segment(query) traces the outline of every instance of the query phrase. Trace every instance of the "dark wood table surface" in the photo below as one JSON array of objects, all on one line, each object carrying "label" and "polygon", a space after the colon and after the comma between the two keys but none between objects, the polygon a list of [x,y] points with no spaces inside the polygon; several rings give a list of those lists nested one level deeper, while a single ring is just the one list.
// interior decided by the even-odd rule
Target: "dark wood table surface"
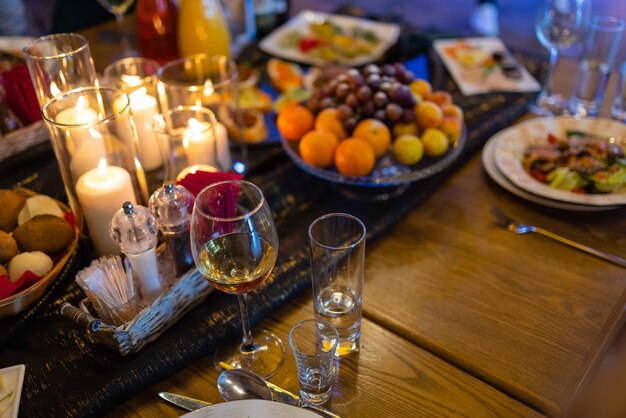
[{"label": "dark wood table surface", "polygon": [[[516,219],[541,226],[597,248],[626,257],[626,209],[595,213],[569,212],[539,206],[515,197],[494,184],[484,172],[478,152],[426,201],[410,212],[391,232],[367,248],[362,348],[359,354],[342,358],[330,408],[343,416],[508,416],[559,415],[572,412],[572,407],[621,328],[626,298],[626,270],[537,235],[516,235],[497,225],[490,209],[496,206]],[[155,393],[161,389],[219,403],[220,399],[215,386],[216,376],[209,352],[207,357],[157,384],[119,407],[112,416],[178,416],[182,411],[159,400]],[[313,314],[309,294],[276,311],[260,325],[284,337],[292,325]],[[111,23],[85,31],[97,66],[100,70],[109,62],[119,47],[100,42],[97,34]],[[285,367],[270,381],[294,392],[298,390],[295,368],[290,352]],[[611,353],[626,359],[624,343]],[[564,76],[571,81],[571,72]]]}]

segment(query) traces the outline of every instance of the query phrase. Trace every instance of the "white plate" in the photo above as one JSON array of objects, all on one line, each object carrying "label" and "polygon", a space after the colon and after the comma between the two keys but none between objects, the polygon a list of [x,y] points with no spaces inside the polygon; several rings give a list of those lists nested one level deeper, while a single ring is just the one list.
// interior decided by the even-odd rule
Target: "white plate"
[{"label": "white plate", "polygon": [[317,65],[330,64],[326,60],[308,55],[293,47],[286,48],[282,44],[284,36],[292,32],[298,32],[302,35],[309,33],[309,23],[329,20],[349,32],[352,28],[356,28],[372,31],[380,41],[369,54],[359,56],[338,62],[347,66],[359,66],[376,60],[381,57],[384,52],[397,41],[400,30],[399,25],[393,24],[376,22],[359,18],[308,11],[303,11],[265,37],[258,45],[261,49],[270,54],[301,63]]},{"label": "white plate", "polygon": [[12,395],[4,401],[0,403],[0,418],[16,418],[18,415],[21,394],[25,371],[25,365],[18,365],[7,368],[0,369],[0,400],[8,394],[12,392]]},{"label": "white plate", "polygon": [[319,418],[319,415],[309,410],[286,404],[277,402],[261,400],[242,400],[238,401],[233,401],[216,404],[184,415],[185,418],[207,418],[211,417],[228,418]]},{"label": "white plate", "polygon": [[553,188],[533,178],[524,168],[522,164],[524,153],[528,146],[547,142],[548,133],[564,138],[568,129],[582,131],[602,137],[616,137],[615,139],[622,147],[626,146],[626,125],[620,122],[599,118],[594,119],[588,118],[556,117],[554,118],[539,118],[530,120],[501,131],[493,137],[495,144],[494,154],[497,167],[514,185],[529,192],[550,199],[573,203],[601,206],[626,204],[626,187],[614,193],[604,194],[582,194]]},{"label": "white plate", "polygon": [[553,208],[572,211],[589,212],[603,211],[620,208],[618,206],[597,206],[563,202],[542,197],[528,192],[517,187],[507,180],[505,176],[500,172],[496,166],[494,155],[495,143],[496,138],[492,138],[485,145],[482,152],[482,161],[484,169],[491,179],[503,188],[517,196],[534,203]]}]

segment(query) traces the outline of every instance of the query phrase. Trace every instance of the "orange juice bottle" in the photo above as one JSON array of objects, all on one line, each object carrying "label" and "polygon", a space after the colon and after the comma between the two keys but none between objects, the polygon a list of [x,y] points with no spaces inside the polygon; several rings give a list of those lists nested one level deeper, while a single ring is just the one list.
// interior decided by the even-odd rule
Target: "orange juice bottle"
[{"label": "orange juice bottle", "polygon": [[231,41],[228,26],[219,0],[182,0],[180,7],[178,18],[178,41],[179,51],[181,56],[186,56],[194,54],[203,53],[210,55],[223,55],[230,56],[231,48]]}]

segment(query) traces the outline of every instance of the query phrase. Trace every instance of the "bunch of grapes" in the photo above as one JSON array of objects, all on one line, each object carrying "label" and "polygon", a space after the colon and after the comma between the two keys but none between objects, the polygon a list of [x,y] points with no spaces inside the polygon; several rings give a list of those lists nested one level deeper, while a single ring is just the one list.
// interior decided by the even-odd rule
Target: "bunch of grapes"
[{"label": "bunch of grapes", "polygon": [[336,108],[347,133],[351,133],[359,121],[368,118],[376,118],[391,127],[397,123],[412,123],[415,119],[414,108],[417,102],[408,86],[415,78],[412,72],[406,69],[402,63],[379,65],[370,64],[361,70],[350,69],[336,77],[321,87],[315,89],[306,105],[312,112],[317,113],[326,108]]}]

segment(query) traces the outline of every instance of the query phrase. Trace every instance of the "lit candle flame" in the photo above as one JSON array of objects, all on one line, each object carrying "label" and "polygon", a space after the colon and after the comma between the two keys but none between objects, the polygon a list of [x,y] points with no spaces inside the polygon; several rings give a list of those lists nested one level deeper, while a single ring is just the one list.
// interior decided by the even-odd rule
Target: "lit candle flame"
[{"label": "lit candle flame", "polygon": [[84,96],[80,96],[77,101],[75,108],[76,112],[76,119],[78,124],[84,124],[92,122],[88,114],[85,110],[87,107],[87,101]]},{"label": "lit candle flame", "polygon": [[142,84],[142,80],[140,76],[123,74],[122,76],[121,74],[121,80],[126,86],[130,87],[134,87]]},{"label": "lit candle flame", "polygon": [[205,96],[210,96],[214,93],[214,89],[213,84],[211,80],[206,80],[204,84],[204,88],[203,92]]},{"label": "lit candle flame", "polygon": [[97,170],[97,174],[98,178],[102,178],[101,179],[105,177],[107,172],[107,163],[105,158],[101,158],[98,165]]}]

